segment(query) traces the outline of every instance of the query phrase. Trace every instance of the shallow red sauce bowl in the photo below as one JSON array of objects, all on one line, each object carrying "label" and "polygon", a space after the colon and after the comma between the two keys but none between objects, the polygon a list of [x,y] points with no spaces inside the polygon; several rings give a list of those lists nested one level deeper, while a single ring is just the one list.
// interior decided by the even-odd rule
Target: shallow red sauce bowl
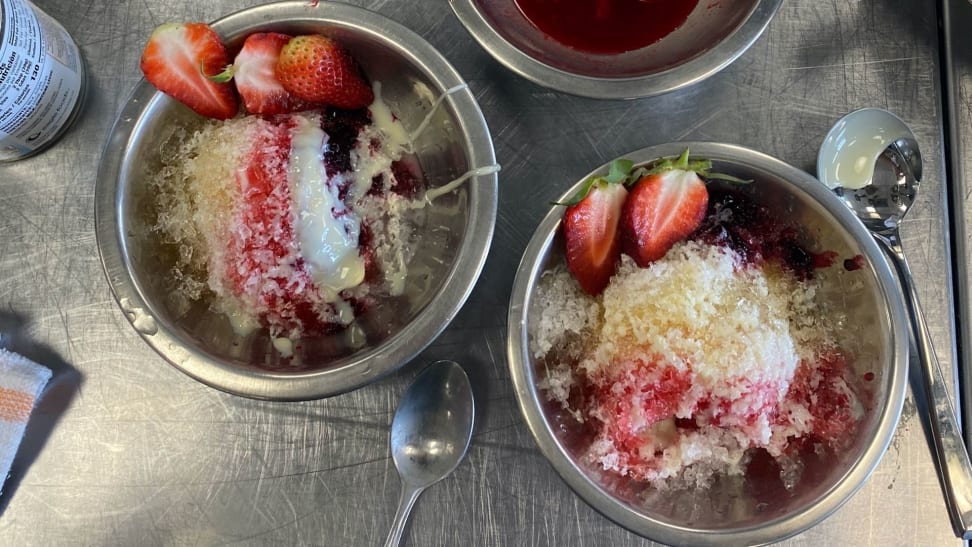
[{"label": "shallow red sauce bowl", "polygon": [[581,96],[610,99],[647,97],[673,91],[703,80],[725,67],[745,52],[761,35],[783,0],[697,0],[621,0],[449,0],[454,12],[473,37],[498,61],[521,76],[546,87]]}]

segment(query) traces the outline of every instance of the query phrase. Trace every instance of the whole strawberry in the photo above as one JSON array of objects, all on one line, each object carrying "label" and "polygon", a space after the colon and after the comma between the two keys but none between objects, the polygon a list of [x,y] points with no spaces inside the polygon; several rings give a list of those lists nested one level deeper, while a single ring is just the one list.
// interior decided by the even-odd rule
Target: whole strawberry
[{"label": "whole strawberry", "polygon": [[374,95],[357,64],[346,49],[336,41],[323,35],[303,35],[292,38],[282,49],[275,68],[276,78],[285,89],[294,95],[306,101],[321,103],[343,109],[357,109],[369,106],[374,101]]}]

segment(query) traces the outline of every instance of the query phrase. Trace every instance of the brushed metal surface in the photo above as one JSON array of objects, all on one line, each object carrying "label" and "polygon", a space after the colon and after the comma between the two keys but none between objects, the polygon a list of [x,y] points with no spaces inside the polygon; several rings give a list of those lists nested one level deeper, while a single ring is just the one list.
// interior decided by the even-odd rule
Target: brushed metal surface
[{"label": "brushed metal surface", "polygon": [[[696,86],[660,97],[623,102],[584,99],[549,91],[510,73],[471,40],[443,0],[355,0],[413,29],[441,51],[469,83],[488,121],[501,165],[499,213],[493,245],[479,284],[451,326],[409,366],[380,382],[331,399],[301,403],[276,403],[243,399],[202,386],[168,365],[140,340],[113,301],[98,260],[93,219],[95,172],[110,127],[139,76],[136,63],[144,40],[156,25],[169,20],[211,20],[259,1],[168,2],[37,0],[36,4],[61,21],[79,43],[90,69],[91,91],[80,120],[55,147],[36,157],[0,167],[0,330],[5,344],[55,368],[55,376],[30,426],[0,500],[0,545],[377,545],[393,519],[399,486],[387,443],[393,412],[406,385],[425,364],[444,357],[463,363],[476,391],[477,423],[470,452],[455,473],[422,496],[412,516],[411,545],[649,545],[647,541],[610,522],[575,496],[541,455],[517,409],[504,354],[506,306],[520,254],[552,198],[605,160],[648,145],[677,140],[723,141],[760,150],[812,172],[817,149],[830,125],[848,111],[871,105],[892,110],[914,128],[926,159],[923,189],[901,232],[941,362],[951,359],[952,333],[936,6],[932,1],[785,2],[763,36],[730,67]],[[953,537],[914,398],[909,394],[893,444],[868,483],[834,515],[784,545],[959,545]]]},{"label": "brushed metal surface", "polygon": [[[967,319],[972,311],[972,275],[969,268],[971,258],[968,254],[972,248],[972,183],[967,179],[972,172],[972,42],[967,39],[967,30],[972,23],[972,3],[956,0],[941,0],[942,27],[944,32],[943,67],[945,71],[944,106],[948,115],[946,127],[948,142],[949,175],[951,183],[952,244],[955,256],[953,260],[955,273],[954,289],[957,313]],[[972,365],[972,322],[959,319],[957,327],[958,346],[961,350],[960,360],[963,364],[959,372],[962,387],[961,398],[964,404],[962,418],[965,424],[972,423]],[[967,447],[972,439],[972,429],[965,427],[965,436]]]}]

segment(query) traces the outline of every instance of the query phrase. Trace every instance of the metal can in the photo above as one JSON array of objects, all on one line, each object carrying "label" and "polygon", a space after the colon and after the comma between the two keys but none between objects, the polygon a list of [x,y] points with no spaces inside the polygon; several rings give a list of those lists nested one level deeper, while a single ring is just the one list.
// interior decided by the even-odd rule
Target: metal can
[{"label": "metal can", "polygon": [[27,0],[0,0],[0,163],[26,158],[43,150],[55,142],[67,129],[77,116],[81,108],[86,82],[83,60],[77,45],[61,25]]}]

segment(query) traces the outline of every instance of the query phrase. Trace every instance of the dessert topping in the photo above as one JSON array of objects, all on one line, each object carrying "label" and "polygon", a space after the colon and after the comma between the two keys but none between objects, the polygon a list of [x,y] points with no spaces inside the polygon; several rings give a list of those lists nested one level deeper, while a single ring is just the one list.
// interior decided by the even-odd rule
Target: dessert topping
[{"label": "dessert topping", "polygon": [[229,62],[229,56],[224,45],[213,29],[204,23],[166,23],[153,30],[141,57],[140,67],[147,80],[164,93],[184,104],[202,116],[219,119],[230,119],[238,113],[238,101],[233,85],[210,80],[206,75],[220,73]]},{"label": "dessert topping", "polygon": [[599,294],[607,285],[617,266],[621,252],[619,225],[623,206],[628,194],[623,184],[631,167],[631,162],[619,161],[613,163],[608,177],[594,177],[587,181],[579,193],[568,202],[563,221],[563,227],[566,244],[566,259],[568,267],[583,289],[593,295]]},{"label": "dessert topping", "polygon": [[336,41],[323,35],[305,35],[295,37],[282,49],[275,71],[278,80],[284,88],[304,100],[321,103],[344,109],[355,109],[367,107],[374,99],[373,91],[363,76],[360,69],[348,51]]},{"label": "dessert topping", "polygon": [[286,90],[275,77],[275,68],[282,49],[291,39],[289,35],[270,32],[253,34],[247,37],[240,51],[234,59],[234,63],[221,73],[210,78],[215,81],[227,81],[232,78],[248,113],[269,115],[295,112],[312,108],[316,105],[298,98]]}]

